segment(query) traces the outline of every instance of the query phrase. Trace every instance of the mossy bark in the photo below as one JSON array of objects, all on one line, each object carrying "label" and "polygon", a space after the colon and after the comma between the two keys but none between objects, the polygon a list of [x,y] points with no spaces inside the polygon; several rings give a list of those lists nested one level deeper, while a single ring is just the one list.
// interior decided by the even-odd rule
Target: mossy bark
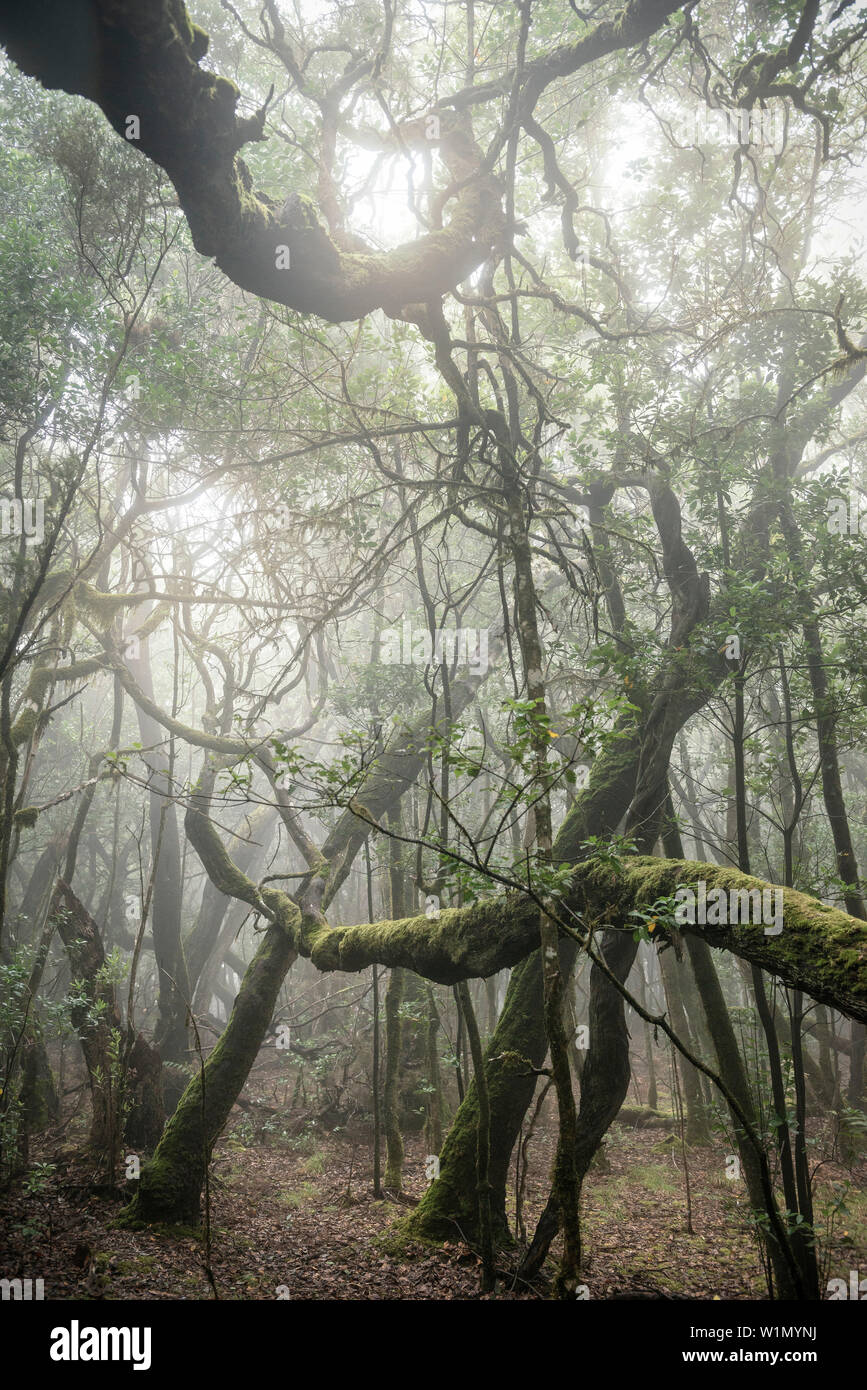
[{"label": "mossy bark", "polygon": [[226,1122],[255,1059],[274,1011],[278,992],[295,954],[286,924],[280,920],[270,925],[244,978],[227,1026],[199,1073],[187,1086],[151,1160],[142,1167],[138,1190],[121,1217],[125,1224],[146,1223],[199,1225],[201,1193],[212,1146]]},{"label": "mossy bark", "polygon": [[478,1218],[482,1264],[481,1292],[491,1292],[495,1286],[494,1244],[491,1216],[491,1191],[489,1179],[490,1149],[490,1108],[485,1065],[479,1032],[468,984],[463,981],[457,988],[466,1027],[473,1064],[474,1078],[478,1094],[478,1114],[476,1156],[476,1167]]},{"label": "mossy bark", "polygon": [[[579,1189],[602,1139],[619,1111],[626,1096],[630,1078],[629,1037],[625,1023],[624,1000],[617,988],[594,963],[590,977],[589,1032],[592,1042],[583,1067],[575,1147],[575,1166]],[[532,1278],[540,1269],[560,1225],[560,1211],[557,1190],[553,1187],[521,1267],[522,1278]],[[606,932],[598,949],[610,971],[621,983],[625,982],[635,958],[637,943],[629,933]]]},{"label": "mossy bark", "polygon": [[426,994],[425,1059],[426,1063],[427,1083],[425,1136],[429,1154],[438,1155],[442,1146],[442,1127],[443,1095],[437,1043],[440,1024],[439,1016],[432,989],[427,985]]},{"label": "mossy bark", "polygon": [[[536,950],[513,969],[502,1011],[485,1053],[491,1114],[489,1171],[494,1237],[503,1244],[511,1239],[506,1216],[506,1192],[511,1154],[538,1082],[530,1068],[542,1067],[548,1047],[544,1023],[541,954]],[[620,720],[611,739],[592,767],[587,788],[571,807],[554,844],[554,859],[573,863],[581,857],[581,843],[591,834],[613,834],[627,807],[634,788],[641,734],[632,715]],[[478,1116],[476,1087],[472,1085],[458,1111],[441,1153],[440,1178],[432,1184],[406,1224],[417,1238],[436,1240],[452,1239],[460,1231],[473,1238],[478,1234],[476,1213],[471,1198]],[[571,938],[560,942],[560,968],[565,974],[572,972],[577,948]],[[509,1065],[491,1059],[511,1058]]]},{"label": "mossy bark", "polygon": [[[494,1237],[500,1244],[510,1240],[506,1212],[506,1190],[511,1152],[538,1079],[528,1073],[526,1062],[541,1066],[546,1050],[543,1015],[541,953],[536,951],[514,969],[502,1014],[485,1054],[491,1116],[489,1178],[491,1189],[491,1218]],[[479,1234],[476,1192],[476,1149],[478,1130],[478,1100],[475,1082],[471,1083],[441,1150],[440,1177],[430,1186],[405,1224],[408,1235],[427,1240],[477,1239]],[[508,1061],[491,1062],[504,1056]]]}]

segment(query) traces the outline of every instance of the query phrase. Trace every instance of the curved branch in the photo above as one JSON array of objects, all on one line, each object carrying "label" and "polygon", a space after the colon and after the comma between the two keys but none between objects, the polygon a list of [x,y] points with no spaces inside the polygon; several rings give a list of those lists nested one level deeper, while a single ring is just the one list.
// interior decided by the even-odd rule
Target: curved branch
[{"label": "curved branch", "polygon": [[342,252],[321,224],[311,200],[293,193],[280,209],[271,197],[254,190],[251,173],[238,153],[246,143],[264,139],[265,108],[246,119],[235,114],[240,92],[233,83],[198,66],[208,47],[208,35],[191,21],[181,0],[144,4],[139,0],[7,0],[0,13],[0,40],[20,68],[47,87],[81,95],[98,105],[114,128],[169,174],[198,251],[214,261],[235,284],[259,296],[334,321],[359,318],[378,307],[397,314],[404,305],[430,299],[462,281],[488,257],[503,225],[499,186],[493,177],[477,177],[457,193],[448,226],[382,254]]}]

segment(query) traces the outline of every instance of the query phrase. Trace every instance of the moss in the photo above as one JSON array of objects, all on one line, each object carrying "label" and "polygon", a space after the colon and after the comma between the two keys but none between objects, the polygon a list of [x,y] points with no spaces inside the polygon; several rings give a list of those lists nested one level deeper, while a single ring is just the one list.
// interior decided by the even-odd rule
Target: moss
[{"label": "moss", "polygon": [[215,76],[210,91],[210,95],[215,102],[232,110],[240,97],[240,90],[234,82],[222,76]]},{"label": "moss", "polygon": [[287,221],[294,230],[324,230],[318,212],[316,205],[306,194],[293,193],[288,201]]},{"label": "moss", "polygon": [[375,1248],[395,1259],[409,1262],[414,1258],[418,1258],[424,1253],[418,1246],[428,1249],[438,1247],[447,1236],[439,1239],[424,1233],[415,1233],[410,1226],[411,1218],[401,1218],[386,1230],[375,1237],[372,1243]]},{"label": "moss", "polygon": [[196,24],[192,22],[191,27],[192,34],[191,35],[190,46],[192,57],[198,62],[206,55],[209,47],[210,39],[208,32]]},{"label": "moss", "polygon": [[[756,923],[683,926],[682,930],[702,936],[710,945],[733,952],[803,990],[819,1001],[829,1003],[854,1017],[867,1020],[867,924],[798,891],[786,888],[782,890],[783,930],[778,936],[766,935]],[[616,925],[624,925],[633,906],[648,905],[660,896],[673,896],[678,887],[693,887],[702,879],[710,889],[735,890],[766,889],[768,882],[734,869],[692,861],[636,857],[624,861],[622,875],[617,879],[608,868],[592,862],[578,867],[573,881],[588,911]]]},{"label": "moss", "polygon": [[43,704],[51,684],[58,682],[70,682],[100,673],[107,668],[101,658],[89,658],[60,667],[48,666],[38,666],[32,671],[28,684],[25,697],[40,707]]},{"label": "moss", "polygon": [[119,612],[141,603],[141,595],[123,593],[118,595],[107,594],[82,581],[75,585],[74,594],[77,605],[81,610],[90,614],[101,627],[109,627]]},{"label": "moss", "polygon": [[31,673],[26,692],[26,697],[39,707],[43,704],[49,687],[54,677],[54,668],[49,666],[36,666]]},{"label": "moss", "polygon": [[[282,923],[271,923],[242,981],[229,1022],[200,1072],[190,1081],[165,1129],[152,1159],[142,1166],[138,1193],[122,1215],[125,1222],[198,1224],[200,1217],[200,1195],[212,1146],[223,1129],[261,1046],[288,966],[294,958],[291,935]],[[269,891],[269,899],[285,899],[285,895]],[[300,921],[300,913],[292,904],[293,911]]]},{"label": "moss", "polygon": [[318,1190],[313,1183],[306,1182],[296,1189],[286,1189],[278,1194],[278,1203],[292,1211],[297,1211],[301,1209],[316,1197]]},{"label": "moss", "polygon": [[10,732],[11,741],[16,748],[30,740],[36,732],[39,720],[39,711],[31,707],[23,710],[16,720]]},{"label": "moss", "polygon": [[443,909],[435,920],[420,916],[333,928],[319,921],[306,923],[298,949],[322,971],[362,969],[375,962],[392,967],[406,966],[430,980],[449,985],[467,977],[484,978],[525,958],[535,943],[538,924],[538,910],[533,903],[517,895],[486,900],[466,909]]},{"label": "moss", "polygon": [[170,1226],[175,1232],[180,1225],[198,1234],[200,1219],[200,1194],[203,1176],[201,1158],[197,1163],[190,1154],[186,1160],[179,1163],[171,1141],[167,1146],[165,1140],[170,1138],[171,1120],[155,1155],[142,1165],[137,1191],[131,1202],[118,1216],[117,1224],[123,1228],[140,1229],[146,1226]]},{"label": "moss", "polygon": [[23,807],[16,811],[13,818],[15,825],[21,828],[32,828],[36,825],[39,814],[39,808],[35,806]]},{"label": "moss", "polygon": [[149,1274],[157,1268],[157,1257],[152,1255],[141,1255],[134,1258],[119,1260],[117,1264],[118,1273],[122,1275]]}]

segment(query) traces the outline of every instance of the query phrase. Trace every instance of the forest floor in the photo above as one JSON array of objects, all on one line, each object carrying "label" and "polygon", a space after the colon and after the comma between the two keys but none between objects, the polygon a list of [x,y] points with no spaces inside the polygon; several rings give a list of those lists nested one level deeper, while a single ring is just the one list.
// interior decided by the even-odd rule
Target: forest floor
[{"label": "forest floor", "polygon": [[[273,1123],[236,1108],[213,1164],[211,1268],[220,1299],[412,1300],[467,1299],[478,1297],[479,1261],[456,1230],[454,1241],[441,1248],[410,1246],[396,1259],[382,1239],[426,1187],[424,1145],[420,1136],[406,1139],[405,1195],[402,1201],[373,1199],[369,1130],[351,1124],[331,1134],[309,1124],[291,1139],[273,1132]],[[602,1159],[587,1178],[582,1205],[586,1255],[583,1275],[591,1298],[761,1299],[766,1296],[742,1182],[726,1178],[726,1141],[687,1150],[692,1218],[690,1233],[682,1149],[672,1130],[617,1124],[609,1132]],[[44,1278],[46,1299],[207,1299],[215,1296],[205,1274],[203,1242],[193,1236],[116,1229],[112,1223],[125,1201],[120,1191],[98,1186],[92,1163],[85,1158],[72,1125],[62,1145],[46,1136],[31,1148],[29,1173],[5,1194],[0,1205],[0,1276]],[[818,1206],[848,1181],[853,1184],[825,1249],[826,1279],[867,1263],[867,1161],[852,1169],[823,1165]],[[545,1200],[553,1146],[553,1124],[544,1123],[533,1140],[525,1197],[525,1223],[530,1232]],[[504,1280],[497,1297],[538,1298],[545,1294]]]}]

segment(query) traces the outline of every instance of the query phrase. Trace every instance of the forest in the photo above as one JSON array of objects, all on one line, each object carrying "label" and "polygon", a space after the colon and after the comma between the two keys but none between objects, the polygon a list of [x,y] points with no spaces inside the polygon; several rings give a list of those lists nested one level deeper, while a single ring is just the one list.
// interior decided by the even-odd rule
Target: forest
[{"label": "forest", "polygon": [[688,1305],[694,1336],[706,1308],[816,1304],[867,1299],[867,5],[854,0],[343,0],[2,0],[0,19],[0,1284],[1,1301],[77,1305],[77,1318],[126,1317],[122,1304],[318,1301],[489,1301]]}]

